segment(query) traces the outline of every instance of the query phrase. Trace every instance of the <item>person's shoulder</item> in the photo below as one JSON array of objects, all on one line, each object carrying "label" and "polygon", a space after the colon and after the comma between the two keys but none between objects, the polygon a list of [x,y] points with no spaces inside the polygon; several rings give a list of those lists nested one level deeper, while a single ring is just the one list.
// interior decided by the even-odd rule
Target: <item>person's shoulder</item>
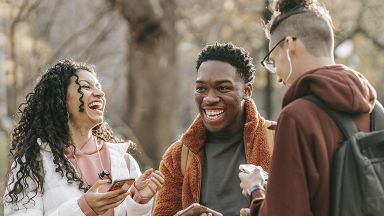
[{"label": "person's shoulder", "polygon": [[[283,108],[279,115],[278,121],[278,125],[281,124],[285,125],[290,124],[294,124],[298,128],[305,133],[311,133],[315,130],[316,126],[325,122],[329,123],[330,118],[322,109],[315,104],[310,101],[303,98],[299,98],[289,104]],[[282,127],[286,129],[286,127]]]},{"label": "person's shoulder", "polygon": [[301,98],[299,98],[289,104],[282,109],[279,115],[278,123],[279,121],[280,125],[283,118],[285,123],[287,121],[295,122],[295,124],[302,128],[306,128],[308,129],[312,128],[311,127],[310,123],[321,122],[323,117],[325,117],[323,113],[325,113],[319,107],[311,102],[305,99]]},{"label": "person's shoulder", "polygon": [[170,145],[164,154],[163,153],[162,159],[160,163],[160,171],[164,173],[172,173],[171,175],[174,177],[178,177],[182,176],[180,168],[181,166],[181,160],[182,142],[179,140]]},{"label": "person's shoulder", "polygon": [[180,157],[182,146],[183,145],[181,141],[182,140],[177,140],[177,141],[170,145],[166,151],[165,152],[163,156],[163,160],[169,159],[170,157],[174,159],[172,160],[177,160],[177,158],[181,158]]},{"label": "person's shoulder", "polygon": [[313,112],[317,110],[317,106],[311,102],[305,99],[301,98],[299,98],[289,104],[283,108],[280,114],[281,115],[288,115],[293,118],[300,118],[300,119],[304,116],[309,115],[313,115]]}]

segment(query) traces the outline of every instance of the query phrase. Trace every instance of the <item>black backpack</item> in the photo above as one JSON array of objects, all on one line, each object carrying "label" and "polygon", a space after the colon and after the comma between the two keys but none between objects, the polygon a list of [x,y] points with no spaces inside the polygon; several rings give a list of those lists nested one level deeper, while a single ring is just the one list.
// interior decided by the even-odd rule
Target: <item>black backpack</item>
[{"label": "black backpack", "polygon": [[320,99],[313,95],[308,95],[303,98],[309,100],[323,109],[335,122],[343,134],[344,139],[334,155],[331,170],[330,207],[330,215],[335,216],[380,216],[384,215],[384,110],[381,104],[377,101],[371,116],[371,132],[359,132],[353,120],[348,114],[332,110],[325,105]]}]

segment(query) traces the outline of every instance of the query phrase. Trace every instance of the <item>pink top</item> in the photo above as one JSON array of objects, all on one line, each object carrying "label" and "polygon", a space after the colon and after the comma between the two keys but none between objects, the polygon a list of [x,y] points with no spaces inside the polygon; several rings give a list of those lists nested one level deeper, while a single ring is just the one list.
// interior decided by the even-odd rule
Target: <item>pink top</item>
[{"label": "pink top", "polygon": [[[82,179],[85,183],[91,186],[99,179],[98,173],[102,172],[103,168],[110,173],[111,169],[111,165],[110,156],[109,152],[108,147],[102,140],[98,140],[97,144],[94,143],[96,139],[92,139],[80,149],[76,149],[75,158],[73,153],[73,149],[68,149],[65,154],[69,160],[73,165]],[[78,203],[80,208],[85,215],[97,215],[88,204],[83,195],[79,198]],[[110,186],[110,184],[104,184],[99,189],[100,192],[106,192]],[[106,216],[114,216],[114,210],[113,208],[101,215]],[[97,150],[96,145],[99,146],[99,154]],[[100,158],[98,157],[100,152]],[[108,179],[106,176],[104,179]]]}]

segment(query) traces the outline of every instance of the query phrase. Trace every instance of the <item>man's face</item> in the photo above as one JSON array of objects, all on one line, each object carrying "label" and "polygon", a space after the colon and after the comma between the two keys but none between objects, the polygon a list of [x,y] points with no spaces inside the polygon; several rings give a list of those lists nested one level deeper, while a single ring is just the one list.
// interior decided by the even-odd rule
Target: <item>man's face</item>
[{"label": "man's face", "polygon": [[202,63],[198,70],[197,75],[195,93],[195,102],[198,109],[203,120],[204,125],[210,133],[231,134],[235,133],[243,127],[244,121],[244,98],[247,98],[251,96],[252,88],[251,84],[245,84],[243,79],[236,70],[236,68],[226,62],[210,60]]},{"label": "man's face", "polygon": [[[283,41],[270,53],[270,59],[274,64],[276,68],[276,74],[278,77],[278,82],[282,82],[285,84],[290,84],[291,79],[289,79],[290,66],[288,60],[287,51],[286,53],[287,47],[285,44],[287,42]],[[270,50],[282,39],[274,38],[272,37],[269,42],[269,50]]]}]

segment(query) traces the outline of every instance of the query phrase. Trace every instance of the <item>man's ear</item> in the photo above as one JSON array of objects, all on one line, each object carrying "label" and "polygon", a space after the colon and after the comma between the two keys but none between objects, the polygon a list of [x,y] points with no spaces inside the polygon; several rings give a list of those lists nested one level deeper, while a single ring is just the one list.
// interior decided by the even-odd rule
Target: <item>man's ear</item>
[{"label": "man's ear", "polygon": [[244,92],[243,99],[250,99],[252,95],[252,93],[253,87],[251,83],[246,83],[244,88]]},{"label": "man's ear", "polygon": [[295,53],[296,49],[296,44],[294,43],[296,39],[296,38],[289,36],[287,36],[285,40],[285,43],[287,47],[288,49],[289,47],[290,53]]}]

